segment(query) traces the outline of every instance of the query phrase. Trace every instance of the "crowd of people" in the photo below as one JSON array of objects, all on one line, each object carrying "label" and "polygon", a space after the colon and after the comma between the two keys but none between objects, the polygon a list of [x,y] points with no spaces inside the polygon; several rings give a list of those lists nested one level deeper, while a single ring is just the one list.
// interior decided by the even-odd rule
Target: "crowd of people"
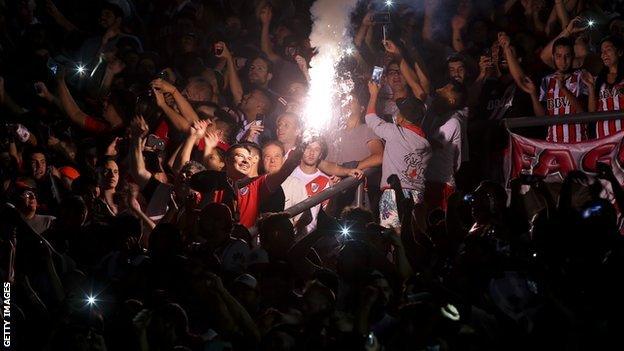
[{"label": "crowd of people", "polygon": [[[624,208],[624,190],[610,165],[599,163],[596,175],[573,170],[558,184],[528,173],[508,182],[502,168],[509,137],[501,120],[526,116],[554,118],[585,112],[619,111],[624,102],[624,2],[613,0],[546,0],[360,1],[350,15],[348,34],[354,47],[336,63],[339,74],[352,82],[353,90],[336,97],[340,110],[332,128],[318,133],[308,132],[306,98],[311,81],[310,64],[317,52],[310,42],[313,0],[110,0],[88,1],[50,0],[0,1],[0,198],[0,272],[4,285],[5,348],[23,350],[549,350],[620,349],[624,288],[616,276],[624,271],[624,244],[620,235],[619,209]],[[528,137],[566,144],[611,136],[623,130],[621,119],[593,123],[559,124],[514,131]],[[284,211],[350,177],[364,183],[363,200],[353,187],[302,211]],[[384,69],[380,79],[371,73]]]}]

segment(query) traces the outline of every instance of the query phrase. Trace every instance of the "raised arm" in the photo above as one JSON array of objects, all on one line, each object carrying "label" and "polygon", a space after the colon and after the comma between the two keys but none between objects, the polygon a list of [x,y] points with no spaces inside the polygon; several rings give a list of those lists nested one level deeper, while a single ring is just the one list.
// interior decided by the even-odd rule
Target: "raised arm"
[{"label": "raised arm", "polygon": [[[190,125],[199,119],[197,114],[189,102],[174,85],[165,80],[158,78],[151,82],[152,88],[163,93],[168,93],[172,95],[180,112],[180,115],[172,109],[165,103],[160,107],[167,112],[164,108],[169,108],[170,112],[175,113],[177,118],[182,117],[185,122],[180,123],[181,126],[190,127]],[[162,101],[164,103],[164,95]]]},{"label": "raised arm", "polygon": [[187,138],[179,152],[172,168],[175,173],[179,173],[182,168],[185,164],[191,160],[191,156],[193,148],[201,138],[205,136],[207,125],[207,121],[195,121],[189,130],[189,134]]},{"label": "raised arm", "polygon": [[416,73],[410,66],[401,53],[400,49],[390,40],[387,40],[383,42],[385,48],[387,52],[400,61],[400,69],[401,73],[406,80],[415,97],[423,101],[426,99],[427,93],[421,82],[419,77]]},{"label": "raised arm", "polygon": [[234,104],[237,105],[241,102],[243,95],[243,89],[241,81],[239,77],[233,57],[226,44],[220,41],[215,44],[215,49],[218,53],[220,50],[220,54],[216,54],[216,57],[225,59],[226,63],[226,67],[230,91],[231,92]]},{"label": "raised arm", "polygon": [[157,106],[162,109],[165,115],[175,129],[182,132],[188,132],[191,126],[191,122],[190,122],[168,105],[165,99],[163,91],[160,90],[153,87],[152,89],[155,97]]},{"label": "raised arm", "polygon": [[289,156],[282,166],[278,172],[266,175],[266,185],[270,193],[276,191],[300,163],[303,153],[303,149],[301,145],[300,145],[290,152]]},{"label": "raised arm", "polygon": [[565,5],[562,0],[555,0],[554,9],[560,22],[561,26],[561,28],[567,28],[570,22],[570,20],[568,12]]},{"label": "raised arm", "polygon": [[502,48],[509,67],[510,72],[516,84],[524,91],[530,95],[534,112],[536,116],[543,116],[546,114],[544,108],[539,100],[538,91],[536,86],[532,80],[524,73],[517,58],[512,49],[510,43],[509,38],[505,33],[501,32],[498,36],[499,43]]},{"label": "raised arm", "polygon": [[271,61],[275,63],[279,61],[280,59],[279,55],[276,54],[271,43],[269,30],[272,17],[272,10],[269,5],[265,5],[260,11],[259,15],[262,27],[261,28],[261,49],[267,56]]},{"label": "raised arm", "polygon": [[361,24],[358,29],[355,36],[354,37],[354,44],[356,47],[360,47],[364,42],[364,40],[368,32],[371,28],[373,25],[373,20],[374,12],[370,11],[364,16],[364,17]]},{"label": "raised arm", "polygon": [[135,182],[142,190],[147,184],[153,175],[146,169],[144,157],[142,152],[145,144],[145,137],[148,132],[147,124],[142,116],[136,116],[131,123],[131,140],[128,160],[129,164],[129,172]]},{"label": "raised arm", "polygon": [[465,50],[465,45],[463,39],[463,34],[470,15],[471,10],[471,6],[470,1],[460,1],[457,10],[457,12],[451,21],[452,33],[452,45],[453,49],[457,52],[461,52]]},{"label": "raised arm", "polygon": [[554,68],[554,64],[552,52],[554,42],[558,39],[564,37],[568,37],[575,34],[582,32],[588,28],[586,27],[581,27],[582,19],[581,17],[577,17],[570,21],[562,32],[556,37],[551,40],[542,50],[540,54],[540,57],[543,62],[550,67]]},{"label": "raised arm", "polygon": [[73,98],[65,81],[64,75],[61,71],[57,76],[58,89],[57,89],[61,106],[66,115],[75,123],[79,125],[81,128],[85,128],[86,122],[88,115],[81,110]]}]

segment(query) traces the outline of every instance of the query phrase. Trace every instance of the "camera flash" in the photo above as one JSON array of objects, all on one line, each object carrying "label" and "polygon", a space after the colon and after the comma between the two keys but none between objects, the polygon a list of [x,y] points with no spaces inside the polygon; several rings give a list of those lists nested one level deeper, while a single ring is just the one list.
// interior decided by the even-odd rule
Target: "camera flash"
[{"label": "camera flash", "polygon": [[88,304],[90,305],[94,305],[96,302],[96,298],[93,296],[90,295],[86,297],[88,298],[86,299]]},{"label": "camera flash", "polygon": [[346,49],[345,52],[346,54],[350,56],[351,55],[353,54],[353,49],[350,47]]},{"label": "camera flash", "polygon": [[393,2],[390,0],[386,0],[385,4],[389,7],[392,6]]},{"label": "camera flash", "polygon": [[588,26],[591,27],[593,27],[595,25],[595,21],[591,20],[588,21]]},{"label": "camera flash", "polygon": [[342,227],[341,230],[341,234],[344,236],[348,236],[349,234],[349,228],[345,227]]},{"label": "camera flash", "polygon": [[81,65],[79,65],[76,67],[77,73],[78,73],[82,75],[85,71],[85,67]]}]

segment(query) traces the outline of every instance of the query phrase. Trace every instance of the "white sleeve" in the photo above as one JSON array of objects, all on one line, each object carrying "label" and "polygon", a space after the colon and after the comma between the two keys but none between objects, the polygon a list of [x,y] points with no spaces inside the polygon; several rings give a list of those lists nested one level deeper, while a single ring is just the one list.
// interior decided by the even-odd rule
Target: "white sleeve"
[{"label": "white sleeve", "polygon": [[370,113],[365,116],[365,120],[368,127],[371,128],[376,135],[387,140],[387,136],[390,135],[390,131],[394,126],[394,124],[386,122],[374,113]]}]

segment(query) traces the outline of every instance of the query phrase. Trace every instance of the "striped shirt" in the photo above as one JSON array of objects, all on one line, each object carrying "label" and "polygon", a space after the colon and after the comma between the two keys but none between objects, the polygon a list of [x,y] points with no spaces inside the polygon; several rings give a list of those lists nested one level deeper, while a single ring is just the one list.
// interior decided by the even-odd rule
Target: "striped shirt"
[{"label": "striped shirt", "polygon": [[[610,86],[605,81],[601,86],[599,91],[597,107],[598,111],[620,111],[624,105],[624,80]],[[622,120],[606,120],[597,122],[596,129],[597,137],[600,138],[614,134],[622,130]]]},{"label": "striped shirt", "polygon": [[[548,116],[561,116],[578,113],[575,108],[565,96],[561,90],[555,72],[543,78],[540,87],[540,101],[545,102]],[[587,127],[583,124],[559,124],[550,126],[548,132],[547,141],[558,143],[576,143],[587,139]],[[581,81],[582,70],[577,70],[566,76],[565,83],[567,88],[574,96],[578,97],[588,94],[587,86]]]}]

